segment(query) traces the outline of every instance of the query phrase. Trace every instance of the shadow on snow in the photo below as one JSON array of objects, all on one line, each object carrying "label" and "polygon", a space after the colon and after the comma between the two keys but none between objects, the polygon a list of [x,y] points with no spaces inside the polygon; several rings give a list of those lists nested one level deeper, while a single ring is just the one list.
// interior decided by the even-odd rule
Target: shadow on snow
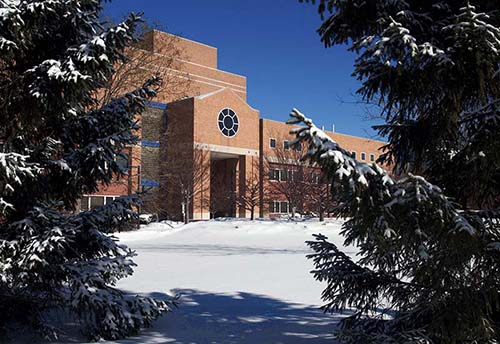
[{"label": "shadow on snow", "polygon": [[[180,307],[172,313],[168,314],[157,320],[152,328],[144,330],[140,336],[118,341],[115,343],[170,343],[189,344],[224,343],[288,343],[292,344],[319,343],[333,343],[335,325],[340,319],[340,315],[329,315],[316,308],[290,303],[260,295],[242,292],[227,294],[217,294],[189,289],[179,289],[173,291],[181,295]],[[160,293],[153,293],[148,296],[165,299],[168,295]]]}]

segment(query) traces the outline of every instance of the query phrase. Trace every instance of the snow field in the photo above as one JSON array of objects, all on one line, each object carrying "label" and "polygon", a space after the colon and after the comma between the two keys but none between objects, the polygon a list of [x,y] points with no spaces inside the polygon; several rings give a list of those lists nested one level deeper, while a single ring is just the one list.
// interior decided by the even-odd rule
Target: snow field
[{"label": "snow field", "polygon": [[[339,234],[342,222],[337,220],[328,220],[322,223],[316,220],[300,221],[287,221],[222,219],[218,220],[191,223],[187,225],[154,223],[143,227],[139,231],[118,233],[119,241],[137,251],[135,275],[118,283],[118,287],[131,292],[164,297],[175,294],[180,295],[180,308],[156,321],[152,329],[147,329],[138,337],[122,340],[115,343],[324,343],[332,343],[332,335],[338,315],[325,315],[318,308],[321,303],[320,296],[324,285],[314,280],[310,272],[313,263],[304,257],[310,252],[304,241],[312,239],[312,233],[323,233],[333,242],[342,246],[343,239]],[[354,255],[354,248],[346,248],[346,252]]]}]

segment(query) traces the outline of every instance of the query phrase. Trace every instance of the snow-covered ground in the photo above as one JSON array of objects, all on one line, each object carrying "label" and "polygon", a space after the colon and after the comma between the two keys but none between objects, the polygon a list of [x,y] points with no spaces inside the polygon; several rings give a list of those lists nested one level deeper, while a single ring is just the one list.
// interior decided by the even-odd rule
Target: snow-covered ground
[{"label": "snow-covered ground", "polygon": [[[133,276],[121,282],[118,287],[132,292],[164,297],[175,293],[181,296],[179,309],[159,319],[152,328],[144,330],[139,337],[119,341],[115,343],[332,343],[332,334],[338,315],[326,315],[317,309],[321,304],[320,295],[324,286],[315,280],[309,272],[313,263],[304,257],[309,251],[304,242],[312,239],[312,234],[321,232],[337,244],[342,245],[342,239],[339,235],[341,222],[333,220],[321,223],[316,220],[301,222],[260,220],[250,221],[230,219],[171,226],[159,223],[144,226],[138,231],[118,234],[120,241],[137,251],[138,255],[135,260],[138,265]],[[346,248],[346,252],[354,253],[354,248]]]}]

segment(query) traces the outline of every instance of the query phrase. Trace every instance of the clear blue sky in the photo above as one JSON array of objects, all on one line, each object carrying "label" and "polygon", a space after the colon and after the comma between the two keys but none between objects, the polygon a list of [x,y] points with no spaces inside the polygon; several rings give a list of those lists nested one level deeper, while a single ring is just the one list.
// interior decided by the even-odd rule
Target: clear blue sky
[{"label": "clear blue sky", "polygon": [[143,12],[146,20],[160,23],[169,32],[217,47],[219,68],[246,76],[247,82],[248,103],[261,111],[261,117],[286,121],[290,110],[295,107],[314,119],[317,125],[330,129],[334,123],[337,132],[374,138],[376,134],[370,127],[376,123],[368,119],[366,108],[354,94],[360,84],[352,76],[354,55],[346,51],[348,46],[338,46],[326,49],[321,42],[316,31],[321,22],[316,7],[293,0],[116,0],[106,5],[104,15],[120,20],[128,12]]}]

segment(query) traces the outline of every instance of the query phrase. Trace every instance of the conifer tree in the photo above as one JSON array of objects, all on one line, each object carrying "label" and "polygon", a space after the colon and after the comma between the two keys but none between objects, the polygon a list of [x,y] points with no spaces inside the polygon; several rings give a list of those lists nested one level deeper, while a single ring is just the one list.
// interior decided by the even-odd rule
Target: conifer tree
[{"label": "conifer tree", "polygon": [[339,202],[335,215],[347,218],[342,231],[347,244],[357,244],[360,256],[355,261],[321,235],[308,243],[315,252],[309,256],[314,262],[314,276],[328,285],[322,294],[325,311],[339,311],[352,307],[356,311],[341,322],[338,337],[349,343],[497,343],[500,339],[500,195],[500,86],[499,82],[500,50],[500,12],[496,1],[455,1],[319,0],[319,11],[324,20],[318,32],[326,46],[347,43],[357,55],[354,74],[362,83],[358,93],[365,101],[378,103],[386,123],[376,128],[389,140],[380,161],[395,167],[391,175],[377,165],[358,162],[314,125],[312,121],[297,110],[292,111],[290,123],[303,123],[304,127],[296,130],[297,142],[309,142],[308,157],[319,164],[332,182],[332,192]]},{"label": "conifer tree", "polygon": [[138,142],[134,133],[138,128],[136,117],[144,108],[147,100],[155,96],[155,86],[160,81],[153,78],[138,89],[97,108],[95,95],[114,71],[113,66],[125,59],[124,48],[134,40],[134,31],[140,18],[132,14],[120,25],[104,28],[97,21],[102,4],[100,0],[76,0],[26,1],[0,0],[0,138],[2,142],[0,150],[0,330],[5,331],[7,322],[29,324],[51,339],[57,336],[57,331],[47,323],[46,315],[56,309],[69,311],[80,320],[84,332],[92,339],[112,339],[134,334],[140,327],[149,325],[154,319],[172,306],[170,302],[125,293],[114,287],[118,280],[132,274],[134,252],[119,243],[110,233],[122,224],[134,218],[138,200],[137,196],[123,197],[108,205],[76,214],[75,207],[82,195],[96,192],[99,186],[127,173],[117,162],[116,156],[125,148]]}]

